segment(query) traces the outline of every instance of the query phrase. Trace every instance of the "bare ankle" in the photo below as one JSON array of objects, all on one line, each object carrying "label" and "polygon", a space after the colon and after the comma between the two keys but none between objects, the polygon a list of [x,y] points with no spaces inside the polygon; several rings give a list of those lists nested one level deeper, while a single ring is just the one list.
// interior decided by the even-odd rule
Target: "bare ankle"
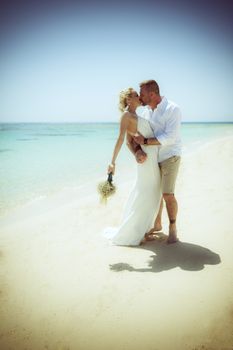
[{"label": "bare ankle", "polygon": [[159,222],[155,222],[154,227],[154,228],[157,232],[159,229],[159,232],[162,228],[162,223],[158,221]]}]

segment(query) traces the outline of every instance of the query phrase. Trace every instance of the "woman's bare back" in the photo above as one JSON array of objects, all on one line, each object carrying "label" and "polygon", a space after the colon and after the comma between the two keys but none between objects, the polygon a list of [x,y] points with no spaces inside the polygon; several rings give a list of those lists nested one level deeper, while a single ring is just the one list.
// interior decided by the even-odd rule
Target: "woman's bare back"
[{"label": "woman's bare back", "polygon": [[131,136],[135,136],[135,135],[137,131],[137,116],[135,114],[128,112],[127,115],[128,123],[127,130],[127,134]]}]

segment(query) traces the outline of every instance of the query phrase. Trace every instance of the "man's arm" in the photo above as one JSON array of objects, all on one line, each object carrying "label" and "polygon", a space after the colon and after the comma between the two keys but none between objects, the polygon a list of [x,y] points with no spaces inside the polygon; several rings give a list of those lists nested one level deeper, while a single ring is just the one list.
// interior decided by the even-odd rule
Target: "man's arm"
[{"label": "man's arm", "polygon": [[127,135],[127,145],[132,154],[135,156],[137,151],[140,150],[142,150],[139,144],[135,142],[132,136],[128,134]]},{"label": "man's arm", "polygon": [[179,135],[181,123],[181,112],[178,106],[176,106],[171,112],[169,116],[166,121],[165,128],[165,129],[162,134],[157,134],[156,136],[161,145],[165,146],[170,145],[174,143],[178,135]]},{"label": "man's arm", "polygon": [[176,138],[179,133],[179,129],[181,124],[181,113],[178,107],[175,107],[168,119],[166,121],[165,128],[163,132],[159,134],[156,134],[156,137],[147,139],[145,138],[139,133],[138,132],[139,136],[134,137],[134,141],[139,144],[142,145],[163,145],[161,146],[169,145],[173,144]]},{"label": "man's arm", "polygon": [[161,144],[158,140],[157,138],[144,138],[144,136],[139,133],[137,134],[139,135],[134,137],[134,142],[139,145],[161,145]]}]

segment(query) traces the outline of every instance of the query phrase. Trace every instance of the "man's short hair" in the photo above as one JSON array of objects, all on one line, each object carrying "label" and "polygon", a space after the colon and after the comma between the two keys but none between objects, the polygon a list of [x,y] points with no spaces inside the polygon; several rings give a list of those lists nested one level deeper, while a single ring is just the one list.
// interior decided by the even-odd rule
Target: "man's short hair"
[{"label": "man's short hair", "polygon": [[147,91],[152,92],[154,92],[159,95],[160,93],[159,86],[155,80],[147,80],[140,83],[140,88],[142,87],[146,87]]}]

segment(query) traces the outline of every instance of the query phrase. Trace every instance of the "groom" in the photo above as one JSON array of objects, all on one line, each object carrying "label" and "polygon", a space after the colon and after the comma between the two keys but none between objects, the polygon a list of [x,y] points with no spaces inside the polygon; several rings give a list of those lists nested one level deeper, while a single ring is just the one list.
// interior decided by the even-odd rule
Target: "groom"
[{"label": "groom", "polygon": [[169,234],[167,243],[174,243],[178,241],[177,235],[176,222],[178,207],[177,201],[174,194],[176,179],[180,163],[181,145],[180,131],[181,121],[181,113],[178,106],[160,95],[159,87],[156,81],[152,80],[141,82],[140,87],[140,100],[145,107],[142,115],[141,116],[149,121],[154,133],[155,138],[145,138],[141,135],[134,137],[134,141],[129,147],[134,150],[134,152],[137,162],[141,163],[146,160],[146,154],[139,145],[143,145],[147,146],[154,145],[159,145],[158,159],[161,175],[162,192],[163,196],[161,200],[159,211],[154,224],[154,228],[150,232],[146,234],[146,239],[150,240],[150,233],[154,231],[159,231],[162,229],[161,220],[163,205],[163,198],[166,204],[166,207],[169,220]]}]

